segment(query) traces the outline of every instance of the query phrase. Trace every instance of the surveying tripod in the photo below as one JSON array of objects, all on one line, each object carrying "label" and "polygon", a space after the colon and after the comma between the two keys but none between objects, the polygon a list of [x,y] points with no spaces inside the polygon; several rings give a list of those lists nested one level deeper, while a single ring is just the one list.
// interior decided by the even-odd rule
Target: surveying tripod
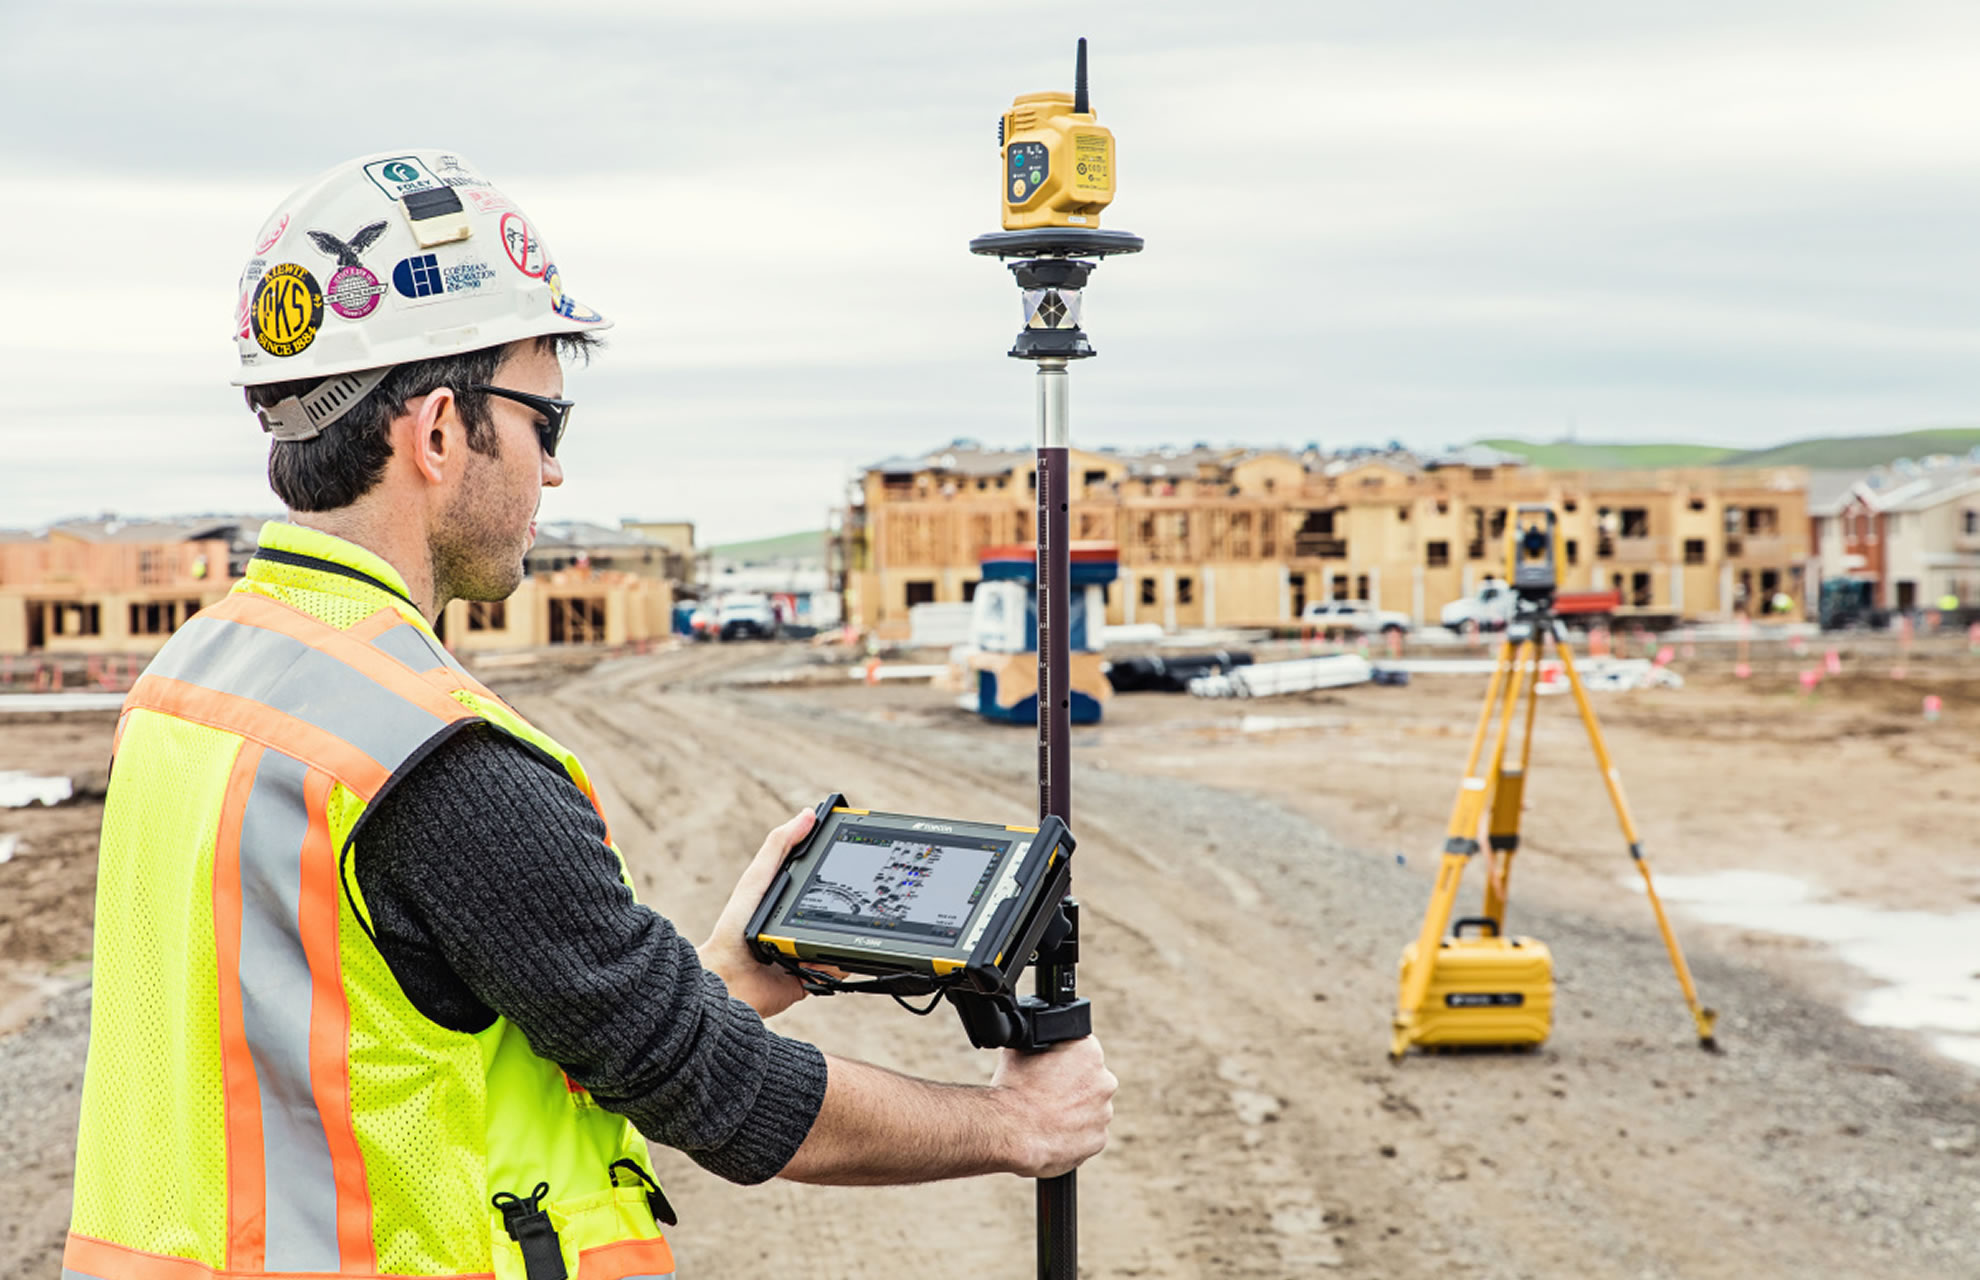
[{"label": "surveying tripod", "polygon": [[[1401,988],[1393,1024],[1391,1057],[1399,1060],[1418,1037],[1418,1024],[1445,931],[1449,927],[1463,874],[1480,847],[1477,835],[1488,812],[1487,866],[1482,912],[1502,938],[1511,870],[1520,840],[1520,820],[1529,765],[1542,663],[1550,640],[1572,694],[1633,862],[1636,866],[1703,1048],[1715,1050],[1715,1011],[1702,1007],[1690,972],[1658,894],[1621,781],[1576,668],[1564,625],[1554,615],[1556,516],[1550,507],[1521,505],[1508,532],[1507,566],[1516,601],[1470,746],[1434,888]],[[1508,765],[1506,748],[1524,695],[1523,726],[1516,763]],[[1481,772],[1488,732],[1492,739],[1488,767]]]}]

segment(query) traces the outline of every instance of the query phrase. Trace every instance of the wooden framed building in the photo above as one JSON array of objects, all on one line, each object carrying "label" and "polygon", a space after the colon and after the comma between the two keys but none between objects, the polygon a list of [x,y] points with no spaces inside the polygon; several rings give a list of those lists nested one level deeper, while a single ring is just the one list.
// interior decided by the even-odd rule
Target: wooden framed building
[{"label": "wooden framed building", "polygon": [[[1355,597],[1433,624],[1444,606],[1499,571],[1506,513],[1519,503],[1549,502],[1561,513],[1566,588],[1617,588],[1625,606],[1719,619],[1785,594],[1800,613],[1808,574],[1807,476],[1799,468],[1578,472],[1541,470],[1486,449],[1426,460],[1400,451],[1347,456],[1200,447],[1147,453],[1072,450],[1070,528],[1074,540],[1113,541],[1121,548],[1121,577],[1108,594],[1110,623],[1155,622],[1167,628],[1293,625],[1307,601]],[[849,621],[887,633],[906,630],[906,610],[915,603],[969,600],[981,547],[1032,541],[1036,485],[1032,452],[988,450],[963,442],[923,457],[891,460],[866,469],[840,524],[835,562],[843,567]]]}]

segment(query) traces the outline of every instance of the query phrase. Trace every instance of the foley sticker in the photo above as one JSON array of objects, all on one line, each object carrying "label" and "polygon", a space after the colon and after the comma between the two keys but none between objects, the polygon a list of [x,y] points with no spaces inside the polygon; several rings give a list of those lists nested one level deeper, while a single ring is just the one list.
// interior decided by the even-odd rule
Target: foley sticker
[{"label": "foley sticker", "polygon": [[310,272],[299,264],[283,263],[270,268],[256,289],[251,318],[252,333],[260,347],[274,357],[287,357],[299,354],[312,343],[322,323],[325,296]]},{"label": "foley sticker", "polygon": [[400,201],[409,193],[440,188],[443,184],[441,179],[428,170],[417,156],[407,155],[373,162],[364,166],[364,172],[390,200]]}]

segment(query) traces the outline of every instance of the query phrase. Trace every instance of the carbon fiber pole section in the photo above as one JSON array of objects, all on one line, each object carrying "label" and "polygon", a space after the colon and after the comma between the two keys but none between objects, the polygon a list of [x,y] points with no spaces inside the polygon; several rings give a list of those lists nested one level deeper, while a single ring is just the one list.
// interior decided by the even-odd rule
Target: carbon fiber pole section
[{"label": "carbon fiber pole section", "polygon": [[[1069,405],[1067,361],[1039,361],[1038,505],[1036,514],[1039,617],[1039,695],[1038,700],[1040,813],[1071,822],[1070,741],[1070,588],[1068,448]],[[1038,1273],[1042,1280],[1072,1280],[1078,1273],[1076,1172],[1038,1181],[1036,1190]],[[1042,955],[1035,969],[1035,995],[1051,1004],[1065,1003],[1076,995],[1076,967],[1063,958],[1077,955],[1076,931],[1056,955]],[[1070,915],[1076,929],[1077,911]]]}]

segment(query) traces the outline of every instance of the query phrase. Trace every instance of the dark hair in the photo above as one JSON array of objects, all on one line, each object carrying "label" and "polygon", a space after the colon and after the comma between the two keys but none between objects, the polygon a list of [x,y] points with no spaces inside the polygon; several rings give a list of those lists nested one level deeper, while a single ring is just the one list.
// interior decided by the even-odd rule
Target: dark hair
[{"label": "dark hair", "polygon": [[[392,452],[388,429],[407,402],[443,387],[452,388],[470,449],[491,457],[499,453],[487,396],[468,387],[492,382],[512,343],[393,366],[389,374],[345,415],[312,440],[271,442],[267,476],[272,489],[291,511],[323,512],[350,505],[376,485]],[[249,387],[246,396],[251,407],[270,407],[289,396],[306,395],[324,380],[314,378]],[[574,332],[540,336],[534,340],[539,350],[550,349],[561,358],[582,355],[586,360],[599,341],[592,333]]]}]

